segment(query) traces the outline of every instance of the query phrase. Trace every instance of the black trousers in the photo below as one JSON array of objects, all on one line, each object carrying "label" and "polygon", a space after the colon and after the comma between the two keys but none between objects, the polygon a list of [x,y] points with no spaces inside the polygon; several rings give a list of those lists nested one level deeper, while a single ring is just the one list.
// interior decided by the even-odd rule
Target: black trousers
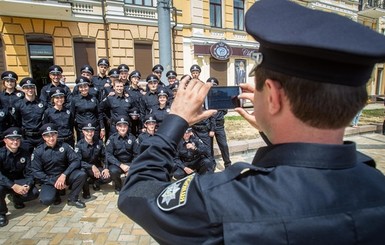
[{"label": "black trousers", "polygon": [[[39,194],[39,193],[38,189],[34,186],[31,187],[29,191],[26,195],[21,195],[16,193],[10,188],[3,186],[0,185],[0,214],[5,215],[8,211],[8,209],[6,203],[5,198],[7,194],[11,194],[13,197],[13,202],[17,204],[18,204],[33,200],[38,198]],[[15,180],[15,183],[22,185],[26,184],[28,182],[24,179],[18,179],[20,180]]]},{"label": "black trousers", "polygon": [[[192,169],[199,174],[204,174],[208,172],[212,172],[214,168],[214,166],[212,160],[208,158],[204,157],[203,157],[196,160],[189,162],[183,162],[184,166],[188,167]],[[175,170],[173,175],[175,179],[181,179],[187,176],[186,172],[179,166],[177,166]]]},{"label": "black trousers", "polygon": [[225,167],[229,166],[231,163],[230,157],[229,154],[229,149],[228,147],[226,134],[224,126],[217,126],[214,131],[215,133],[215,138],[216,140],[221,153],[222,158],[224,162]]},{"label": "black trousers", "polygon": [[[83,187],[83,192],[89,192],[89,182],[99,184],[97,185],[109,184],[107,183],[111,182],[111,175],[109,178],[105,178],[99,177],[101,178],[95,178],[93,173],[92,169],[82,169],[86,174],[90,181],[85,183]],[[103,168],[99,167],[98,168],[101,173],[103,170]]]},{"label": "black trousers", "polygon": [[111,178],[114,183],[115,190],[121,190],[122,186],[122,181],[120,176],[125,172],[118,166],[112,164],[108,166],[108,170],[109,168]]},{"label": "black trousers", "polygon": [[[74,201],[78,200],[79,194],[81,191],[86,181],[87,177],[86,173],[84,171],[80,170],[74,170],[70,175],[66,177],[66,184],[71,187],[71,191],[68,196],[68,200],[70,201]],[[41,188],[40,197],[40,202],[45,205],[50,205],[54,203],[57,197],[58,199],[59,196],[59,190],[54,187],[53,185],[49,184],[42,184]]]}]

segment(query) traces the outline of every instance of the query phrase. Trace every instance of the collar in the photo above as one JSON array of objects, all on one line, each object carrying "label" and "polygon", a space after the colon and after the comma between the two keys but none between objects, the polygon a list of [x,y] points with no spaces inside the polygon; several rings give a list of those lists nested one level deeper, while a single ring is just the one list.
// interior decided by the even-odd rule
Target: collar
[{"label": "collar", "polygon": [[292,143],[273,145],[259,148],[252,162],[252,164],[258,167],[272,167],[285,165],[292,166],[305,167],[323,169],[340,169],[353,167],[357,162],[357,158],[356,143],[348,141],[341,145],[301,143]]}]

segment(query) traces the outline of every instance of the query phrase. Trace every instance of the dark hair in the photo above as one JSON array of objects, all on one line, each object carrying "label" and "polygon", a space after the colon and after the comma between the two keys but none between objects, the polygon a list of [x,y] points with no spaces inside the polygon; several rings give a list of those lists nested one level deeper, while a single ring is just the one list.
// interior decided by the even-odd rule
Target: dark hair
[{"label": "dark hair", "polygon": [[368,97],[366,85],[355,87],[348,86],[329,83],[323,83],[286,75],[278,72],[272,71],[262,67],[258,67],[255,74],[256,78],[256,89],[262,92],[266,78],[272,79],[279,82],[286,94],[290,103],[292,113],[299,119],[306,124],[316,128],[327,129],[336,129],[346,127],[357,113],[364,107],[367,102]]}]

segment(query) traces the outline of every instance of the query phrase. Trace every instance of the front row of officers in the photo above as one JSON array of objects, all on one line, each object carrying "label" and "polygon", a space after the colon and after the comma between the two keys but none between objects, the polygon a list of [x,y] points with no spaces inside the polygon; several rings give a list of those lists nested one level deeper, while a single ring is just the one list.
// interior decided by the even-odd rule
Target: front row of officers
[{"label": "front row of officers", "polygon": [[[8,210],[5,199],[7,194],[16,209],[21,209],[25,207],[25,202],[39,198],[42,205],[59,205],[67,187],[70,191],[67,197],[67,204],[79,208],[86,208],[85,204],[79,197],[82,192],[83,199],[91,199],[90,186],[96,191],[100,190],[101,186],[112,181],[117,195],[122,187],[122,176],[127,175],[132,161],[139,153],[141,143],[145,139],[153,136],[156,129],[156,121],[152,115],[148,115],[144,121],[145,130],[137,138],[130,133],[130,119],[125,116],[118,116],[114,124],[117,130],[108,139],[105,145],[99,138],[95,138],[96,129],[91,122],[86,122],[80,127],[83,138],[78,141],[74,149],[64,141],[58,139],[58,127],[52,123],[45,124],[40,128],[39,135],[45,142],[35,147],[32,156],[25,147],[21,129],[17,127],[8,128],[3,134],[5,146],[0,149],[0,227],[8,225],[7,215]],[[206,145],[188,129],[179,143],[175,160],[174,173],[174,178],[179,179],[194,172],[202,174],[213,170],[216,165]]]}]

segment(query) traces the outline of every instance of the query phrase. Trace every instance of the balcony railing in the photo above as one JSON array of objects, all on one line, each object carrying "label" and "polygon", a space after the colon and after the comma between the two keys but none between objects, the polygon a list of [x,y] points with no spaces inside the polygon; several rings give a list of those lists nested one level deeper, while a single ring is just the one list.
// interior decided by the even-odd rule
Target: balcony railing
[{"label": "balcony railing", "polygon": [[378,8],[385,9],[385,0],[368,0],[367,2],[367,6],[371,8]]}]

